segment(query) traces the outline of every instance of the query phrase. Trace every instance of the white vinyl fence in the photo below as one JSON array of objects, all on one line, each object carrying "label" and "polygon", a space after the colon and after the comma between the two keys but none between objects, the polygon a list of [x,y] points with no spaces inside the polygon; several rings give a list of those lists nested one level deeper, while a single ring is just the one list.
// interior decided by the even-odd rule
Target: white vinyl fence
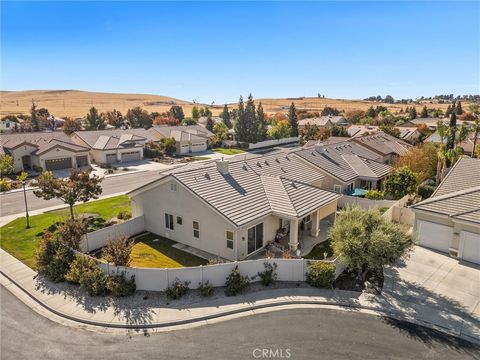
[{"label": "white vinyl fence", "polygon": [[410,209],[406,207],[409,200],[410,200],[410,196],[408,195],[395,202],[383,215],[386,219],[409,226],[413,226],[415,221],[415,216],[414,212]]},{"label": "white vinyl fence", "polygon": [[133,218],[124,222],[106,227],[96,231],[85,234],[80,245],[81,252],[90,252],[101,248],[105,246],[108,240],[116,238],[123,235],[131,236],[139,234],[145,230],[144,220],[143,216],[138,216],[140,217]]},{"label": "white vinyl fence", "polygon": [[[260,259],[258,260],[253,260],[192,267],[176,268],[135,268],[115,266],[97,261],[98,265],[108,274],[123,274],[128,278],[135,275],[136,286],[137,290],[156,291],[162,291],[168,288],[176,280],[190,282],[189,286],[192,290],[198,288],[200,284],[209,281],[210,284],[216,287],[225,286],[226,279],[234,267],[238,266],[241,274],[250,278],[252,282],[259,281],[258,273],[264,271],[264,262],[274,263],[278,266],[276,270],[278,276],[277,281],[305,281],[306,274],[309,264],[316,261],[301,259]],[[325,261],[332,263],[336,266],[336,271],[335,278],[339,276],[344,268],[337,260],[332,261]]]},{"label": "white vinyl fence", "polygon": [[[297,143],[299,139],[298,137],[288,137],[290,138],[285,138],[269,140],[264,141],[255,143],[249,143],[248,150],[252,150],[287,144]],[[224,140],[223,143],[224,146],[237,146],[239,142],[235,140]]]}]

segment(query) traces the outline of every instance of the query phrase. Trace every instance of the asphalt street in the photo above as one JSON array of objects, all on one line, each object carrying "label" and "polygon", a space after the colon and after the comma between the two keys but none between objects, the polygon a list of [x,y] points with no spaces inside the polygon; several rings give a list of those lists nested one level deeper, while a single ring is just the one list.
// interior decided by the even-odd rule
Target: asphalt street
[{"label": "asphalt street", "polygon": [[[126,175],[105,178],[102,183],[103,190],[102,195],[109,195],[128,191],[151,181],[158,177],[159,171],[146,171],[144,172],[134,173]],[[0,202],[1,216],[6,216],[21,213],[25,211],[24,198],[23,192],[17,192],[13,193],[5,194],[0,195]],[[47,208],[63,204],[61,200],[53,199],[47,201],[36,197],[33,193],[33,191],[27,191],[27,197],[28,207],[30,211],[45,208]]]},{"label": "asphalt street", "polygon": [[34,312],[4,288],[0,286],[1,316],[0,356],[2,360],[39,359],[187,359],[261,359],[269,358],[294,359],[446,359],[480,359],[480,348],[467,342],[432,330],[406,323],[360,313],[326,309],[303,309],[278,311],[241,318],[191,329],[160,333],[140,333],[117,335],[93,332],[59,325]]}]

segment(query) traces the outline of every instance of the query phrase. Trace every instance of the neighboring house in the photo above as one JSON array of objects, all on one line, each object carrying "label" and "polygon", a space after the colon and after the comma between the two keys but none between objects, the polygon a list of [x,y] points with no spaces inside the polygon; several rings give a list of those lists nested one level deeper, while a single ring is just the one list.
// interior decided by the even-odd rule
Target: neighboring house
[{"label": "neighboring house", "polygon": [[400,133],[399,138],[404,141],[409,143],[410,144],[414,145],[420,142],[422,137],[422,133],[419,131],[417,127],[396,126],[398,127],[394,127],[400,131]]},{"label": "neighboring house", "polygon": [[293,152],[293,154],[314,166],[326,176],[322,183],[322,188],[338,193],[351,194],[358,188],[365,189],[381,189],[381,183],[390,172],[392,168],[382,162],[382,157],[366,148],[352,141],[343,141],[345,142],[328,145],[318,144],[314,147]]},{"label": "neighboring house", "polygon": [[3,133],[9,133],[13,131],[17,123],[7,118],[8,119],[2,119],[0,122],[0,132]]},{"label": "neighboring house", "polygon": [[158,141],[158,139],[145,129],[117,129],[113,130],[80,131],[74,132],[71,136],[72,140],[78,144],[89,148],[92,161],[99,164],[103,164],[124,163],[132,161],[138,161],[143,159],[143,151],[145,144],[149,141]]},{"label": "neighboring house", "polygon": [[[457,145],[463,149],[465,154],[472,154],[473,149],[474,145],[474,140],[475,134],[474,132],[470,132],[465,140],[459,143],[460,144]],[[437,131],[436,131],[424,140],[426,141],[424,142],[428,142],[440,144],[442,142],[440,137]],[[476,143],[478,147],[480,144],[480,133],[477,138],[477,142]],[[446,141],[446,137],[443,141],[445,143]]]},{"label": "neighboring house", "polygon": [[316,126],[320,128],[330,128],[334,125],[343,126],[348,126],[348,121],[342,116],[319,116],[321,117],[316,117],[303,119],[298,121],[298,125],[299,129],[304,129],[308,125],[312,126]]},{"label": "neighboring house", "polygon": [[475,263],[480,265],[480,159],[461,157],[453,167],[431,197],[416,204],[411,207],[415,214],[415,230],[418,240],[418,244],[430,248],[447,253],[460,259]]},{"label": "neighboring house", "polygon": [[32,169],[35,166],[40,167],[45,170],[57,170],[86,167],[90,164],[88,148],[74,143],[67,135],[62,132],[37,132],[33,133],[20,133],[0,135],[0,154],[10,154],[13,158],[16,172]]},{"label": "neighboring house", "polygon": [[291,154],[277,153],[248,160],[229,161],[219,160],[198,166],[180,168],[161,174],[162,177],[130,192],[134,217],[143,216],[146,230],[229,260],[242,260],[260,251],[280,233],[284,236],[285,246],[293,251],[298,248],[303,236],[318,237],[322,219],[327,219],[330,223],[334,221],[339,195],[319,188],[324,177],[321,173]]},{"label": "neighboring house", "polygon": [[159,139],[164,138],[174,138],[176,142],[176,152],[179,154],[185,154],[197,152],[206,151],[208,146],[208,139],[215,134],[213,134],[201,125],[192,125],[188,126],[155,126],[150,129],[149,132]]},{"label": "neighboring house", "polygon": [[448,126],[449,122],[449,118],[417,118],[409,121],[415,125],[419,125],[424,124],[431,130],[436,130],[438,123],[438,121],[442,121],[444,124]]},{"label": "neighboring house", "polygon": [[337,143],[344,142],[348,140],[348,138],[344,137],[336,137],[332,136],[324,140],[310,140],[306,142],[303,146],[305,148],[309,148],[314,146],[320,143],[323,145],[328,145]]},{"label": "neighboring house", "polygon": [[391,164],[396,158],[405,154],[412,145],[411,145],[404,141],[395,137],[382,132],[376,134],[353,138],[352,141],[357,143],[380,155],[382,157],[381,161],[387,164]]},{"label": "neighboring house", "polygon": [[[197,124],[202,124],[204,126],[206,125],[208,118],[207,116],[201,116],[203,117],[199,117],[197,121],[199,123]],[[224,121],[223,120],[221,117],[217,116],[212,116],[212,119],[215,125],[216,124]]]},{"label": "neighboring house", "polygon": [[351,125],[347,130],[349,135],[351,138],[360,137],[365,135],[369,135],[374,134],[379,132],[380,130],[379,126],[365,125]]}]

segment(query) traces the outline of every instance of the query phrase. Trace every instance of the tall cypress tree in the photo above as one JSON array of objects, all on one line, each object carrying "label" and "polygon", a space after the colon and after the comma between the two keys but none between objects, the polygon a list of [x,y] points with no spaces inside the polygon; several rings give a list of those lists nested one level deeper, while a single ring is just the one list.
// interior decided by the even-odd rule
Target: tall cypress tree
[{"label": "tall cypress tree", "polygon": [[247,133],[247,129],[245,115],[245,109],[244,105],[243,98],[244,97],[240,96],[238,104],[238,108],[236,112],[235,126],[235,130],[236,136],[238,141],[243,142],[248,142],[246,134]]},{"label": "tall cypress tree", "polygon": [[220,115],[220,116],[223,120],[223,121],[228,128],[231,129],[232,127],[231,119],[230,114],[230,113],[226,104],[225,104],[222,112]]},{"label": "tall cypress tree", "polygon": [[293,102],[292,103],[289,109],[288,116],[290,126],[291,130],[290,135],[292,137],[297,137],[299,133],[298,130],[298,120],[295,106]]},{"label": "tall cypress tree", "polygon": [[245,114],[247,127],[247,131],[246,135],[247,137],[247,141],[251,143],[256,143],[258,135],[258,125],[255,104],[251,93],[248,98],[247,103],[245,107]]},{"label": "tall cypress tree", "polygon": [[420,117],[423,118],[428,118],[428,113],[427,108],[428,107],[424,106],[421,113]]},{"label": "tall cypress tree", "polygon": [[449,104],[447,108],[446,113],[445,112],[446,117],[449,117],[452,111],[450,104]]},{"label": "tall cypress tree", "polygon": [[263,141],[267,139],[268,129],[267,124],[265,119],[265,115],[263,109],[262,103],[260,102],[257,108],[257,113],[258,133],[258,139],[259,141]]},{"label": "tall cypress tree", "polygon": [[449,150],[453,149],[455,146],[456,134],[457,130],[456,113],[454,112],[453,111],[450,118],[448,135],[447,144],[446,148]]},{"label": "tall cypress tree", "polygon": [[40,129],[39,118],[37,113],[36,106],[35,102],[32,100],[31,114],[30,123],[33,131],[39,131]]},{"label": "tall cypress tree", "polygon": [[462,106],[460,100],[457,104],[455,113],[457,114],[455,115],[462,115],[463,113],[463,111]]},{"label": "tall cypress tree", "polygon": [[416,119],[417,116],[417,112],[415,106],[412,106],[409,111],[410,119],[412,120]]},{"label": "tall cypress tree", "polygon": [[205,126],[207,130],[208,130],[213,133],[214,129],[214,123],[211,115],[208,115],[207,117],[206,126]]}]

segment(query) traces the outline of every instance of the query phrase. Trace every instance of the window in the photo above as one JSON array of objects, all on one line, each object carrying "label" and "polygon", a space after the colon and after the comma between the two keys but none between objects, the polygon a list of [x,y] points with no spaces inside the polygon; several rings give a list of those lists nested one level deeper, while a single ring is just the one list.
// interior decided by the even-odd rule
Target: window
[{"label": "window", "polygon": [[336,184],[334,186],[334,192],[339,193],[341,193],[341,186]]},{"label": "window", "polygon": [[260,224],[248,229],[248,253],[251,253],[259,249],[263,246],[263,223],[260,223]]},{"label": "window", "polygon": [[173,215],[165,213],[165,226],[167,229],[174,230],[174,224]]},{"label": "window", "polygon": [[182,221],[182,217],[178,216],[177,215],[176,221],[178,225],[182,225],[183,219]]},{"label": "window", "polygon": [[177,185],[176,183],[171,183],[170,186],[171,184],[171,189],[172,191],[176,191],[178,190]]},{"label": "window", "polygon": [[199,238],[199,222],[195,221],[193,221],[193,235],[195,238]]},{"label": "window", "polygon": [[232,231],[226,231],[227,247],[227,248],[232,249],[234,248],[234,235]]}]

